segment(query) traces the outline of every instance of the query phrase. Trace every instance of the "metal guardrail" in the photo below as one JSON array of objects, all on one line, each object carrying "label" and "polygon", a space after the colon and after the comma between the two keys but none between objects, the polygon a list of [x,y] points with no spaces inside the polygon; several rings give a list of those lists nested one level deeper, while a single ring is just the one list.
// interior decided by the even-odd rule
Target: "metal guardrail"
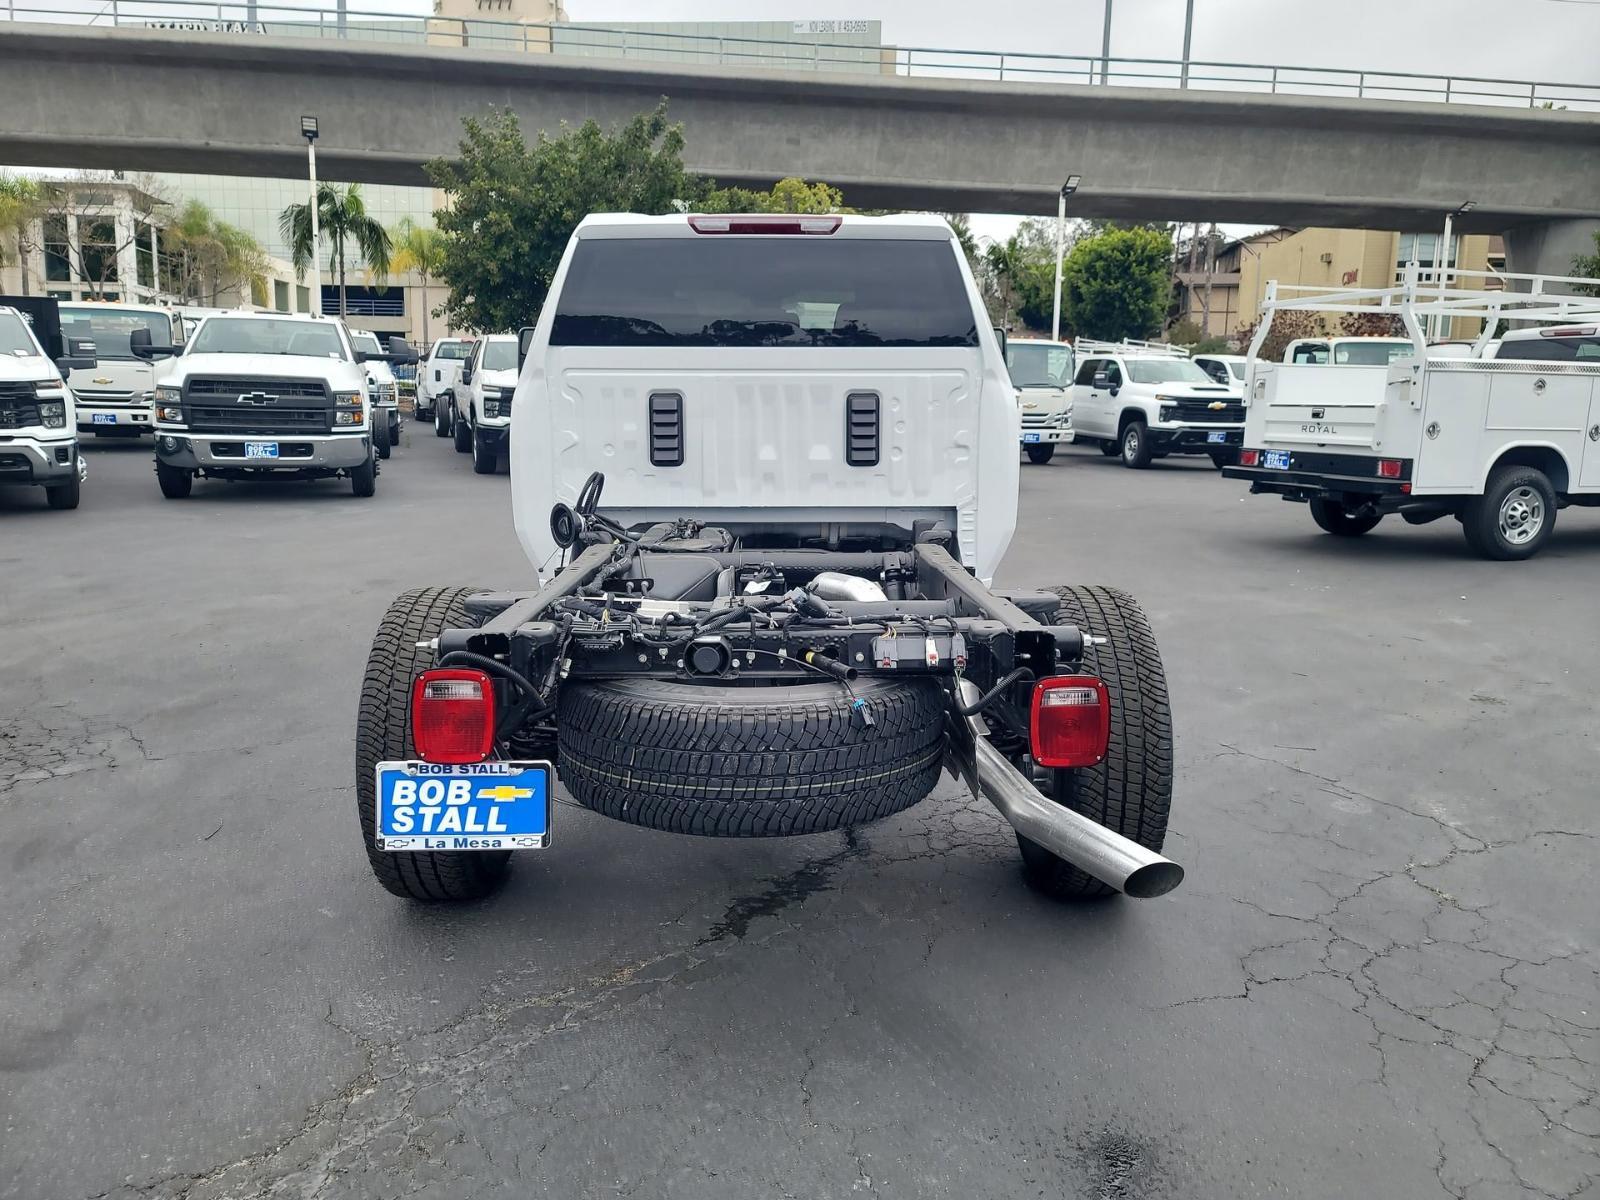
[{"label": "metal guardrail", "polygon": [[752,38],[559,23],[540,24],[356,10],[341,13],[276,4],[223,3],[218,0],[55,0],[46,6],[29,0],[2,0],[0,14],[11,22],[169,30],[183,36],[285,36],[476,47],[488,49],[757,68],[1019,82],[1048,82],[1463,104],[1498,107],[1600,110],[1600,85],[1387,71],[1371,71],[1202,60],[1086,56]]}]

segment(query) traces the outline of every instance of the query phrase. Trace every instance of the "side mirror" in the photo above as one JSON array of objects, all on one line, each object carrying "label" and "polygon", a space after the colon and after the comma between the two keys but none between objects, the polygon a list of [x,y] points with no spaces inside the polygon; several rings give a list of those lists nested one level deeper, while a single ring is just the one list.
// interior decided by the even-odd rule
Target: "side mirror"
[{"label": "side mirror", "polygon": [[1097,389],[1102,389],[1109,388],[1110,384],[1110,378],[1107,372],[1101,371],[1094,373],[1092,386]]},{"label": "side mirror", "polygon": [[460,381],[463,385],[470,384],[473,374],[470,360],[464,362],[460,372]]},{"label": "side mirror", "polygon": [[518,351],[517,364],[519,375],[531,349],[535,332],[534,326],[524,326],[518,330]]},{"label": "side mirror", "polygon": [[178,351],[172,344],[153,344],[148,328],[137,328],[130,333],[130,349],[134,356],[145,361],[174,356]]},{"label": "side mirror", "polygon": [[398,364],[408,365],[418,363],[419,355],[416,349],[401,338],[391,335],[387,340],[387,347],[391,362]]},{"label": "side mirror", "polygon": [[97,366],[97,346],[93,339],[65,338],[67,353],[54,361],[65,379],[74,369],[90,370]]},{"label": "side mirror", "polygon": [[1007,349],[1008,340],[1004,327],[994,326],[993,331],[998,342],[1002,357],[1003,359]]}]

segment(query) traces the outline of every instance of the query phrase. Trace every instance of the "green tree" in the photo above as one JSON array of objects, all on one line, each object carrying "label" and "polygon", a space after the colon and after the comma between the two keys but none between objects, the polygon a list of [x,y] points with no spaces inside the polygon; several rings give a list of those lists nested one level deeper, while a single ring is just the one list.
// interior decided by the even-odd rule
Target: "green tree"
[{"label": "green tree", "polygon": [[698,204],[711,193],[706,181],[684,170],[682,128],[668,123],[666,101],[607,132],[592,120],[575,129],[564,126],[555,138],[541,133],[530,147],[513,113],[497,110],[482,119],[467,118],[458,160],[434,160],[426,167],[433,182],[445,192],[449,203],[435,218],[445,242],[440,276],[451,287],[445,310],[456,326],[482,330],[507,330],[533,322],[541,308],[571,233],[582,218],[591,212],[614,211],[659,214]]},{"label": "green tree", "polygon": [[[1600,279],[1600,230],[1593,234],[1595,245],[1595,253],[1591,255],[1580,255],[1573,258],[1571,268],[1573,275],[1594,279]],[[1584,294],[1600,295],[1600,287],[1580,287],[1576,289]]]},{"label": "green tree", "polygon": [[[368,213],[359,183],[343,187],[328,183],[319,183],[317,197],[319,234],[330,242],[330,264],[339,288],[339,316],[347,316],[346,269],[351,262],[364,262],[379,283],[386,279],[390,264],[391,240],[382,223]],[[291,260],[297,272],[302,276],[320,251],[312,244],[312,223],[309,203],[288,205],[279,216],[280,233],[291,248]],[[320,309],[319,298],[313,298]]]},{"label": "green tree", "polygon": [[1167,312],[1171,286],[1170,266],[1172,253],[1170,235],[1162,230],[1136,229],[1112,229],[1076,242],[1066,260],[1063,279],[1064,309],[1072,328],[1080,335],[1107,340],[1148,337],[1160,329]]},{"label": "green tree", "polygon": [[422,302],[423,344],[432,345],[429,322],[430,312],[427,291],[431,280],[441,274],[445,261],[445,238],[437,229],[416,224],[410,217],[404,217],[397,225],[391,236],[393,251],[389,268],[396,273],[412,271],[420,278],[423,291]]},{"label": "green tree", "polygon": [[28,252],[33,247],[32,232],[34,223],[48,211],[50,204],[48,186],[33,178],[0,173],[0,267],[16,262],[21,268],[21,295],[29,294]]},{"label": "green tree", "polygon": [[716,189],[707,196],[703,205],[705,211],[717,213],[775,213],[808,214],[849,213],[856,211],[845,206],[842,192],[823,182],[809,183],[799,178],[792,177],[781,180],[767,193],[738,188]]},{"label": "green tree", "polygon": [[268,265],[266,252],[249,232],[217,219],[204,203],[190,199],[161,233],[163,268],[167,289],[185,299],[214,307],[225,292],[264,287]]}]

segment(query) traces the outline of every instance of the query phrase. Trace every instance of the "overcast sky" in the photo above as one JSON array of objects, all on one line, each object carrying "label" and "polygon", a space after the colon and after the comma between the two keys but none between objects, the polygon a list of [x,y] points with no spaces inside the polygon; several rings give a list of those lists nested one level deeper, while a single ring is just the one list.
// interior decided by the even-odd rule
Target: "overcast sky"
[{"label": "overcast sky", "polygon": [[[1600,0],[1195,0],[1193,57],[1206,60],[1407,71],[1600,84]],[[1105,0],[565,0],[572,21],[637,20],[773,20],[846,18],[882,20],[884,42],[901,45],[1096,55],[1100,53]],[[1181,53],[1185,0],[1113,0],[1112,54],[1176,59]]]}]

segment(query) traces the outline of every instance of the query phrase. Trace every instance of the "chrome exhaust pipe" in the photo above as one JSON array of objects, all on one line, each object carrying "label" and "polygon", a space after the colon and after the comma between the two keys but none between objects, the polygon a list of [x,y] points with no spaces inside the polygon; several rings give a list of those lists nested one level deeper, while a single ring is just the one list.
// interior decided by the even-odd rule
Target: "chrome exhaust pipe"
[{"label": "chrome exhaust pipe", "polygon": [[1184,877],[1184,868],[1101,824],[1045,798],[1033,784],[978,731],[973,731],[977,787],[1016,831],[1099,880],[1133,898],[1149,898],[1163,895],[1177,887]]}]

